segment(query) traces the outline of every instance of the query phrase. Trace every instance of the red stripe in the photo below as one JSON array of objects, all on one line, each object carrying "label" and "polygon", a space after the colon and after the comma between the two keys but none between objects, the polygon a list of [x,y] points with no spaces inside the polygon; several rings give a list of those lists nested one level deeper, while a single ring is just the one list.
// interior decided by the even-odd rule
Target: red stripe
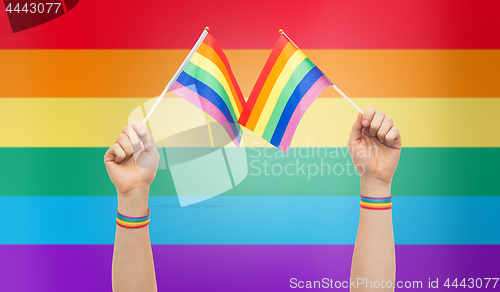
[{"label": "red stripe", "polygon": [[280,35],[280,36],[273,49],[258,79],[251,92],[250,96],[238,121],[239,124],[245,126],[247,122],[254,107],[258,97],[274,65],[280,54],[289,41],[284,35]]},{"label": "red stripe", "polygon": [[0,11],[0,48],[27,49],[190,49],[205,26],[209,26],[223,49],[269,49],[274,42],[280,28],[284,29],[302,49],[500,49],[500,16],[500,0],[394,0],[362,1],[358,0],[340,1],[322,0],[305,2],[297,0],[214,1],[166,1],[124,2],[88,0],[80,2],[64,16],[24,32],[11,34],[6,11]]},{"label": "red stripe", "polygon": [[363,208],[373,210],[387,210],[392,208],[390,207],[380,208],[366,207],[368,206],[359,205]]},{"label": "red stripe", "polygon": [[132,229],[141,228],[146,226],[150,223],[148,222],[147,224],[138,226],[130,227],[132,226],[126,226],[121,224],[117,222],[117,225],[124,228]]},{"label": "red stripe", "polygon": [[[205,38],[203,42],[209,46],[217,53],[224,64],[228,72],[232,84],[229,84],[235,87],[233,88],[236,92],[237,97],[242,108],[244,108],[245,103],[246,103],[241,90],[234,76],[227,58],[218,44],[215,40],[211,35],[209,32]],[[234,109],[235,111],[238,110],[241,115],[241,112],[239,109]]]}]

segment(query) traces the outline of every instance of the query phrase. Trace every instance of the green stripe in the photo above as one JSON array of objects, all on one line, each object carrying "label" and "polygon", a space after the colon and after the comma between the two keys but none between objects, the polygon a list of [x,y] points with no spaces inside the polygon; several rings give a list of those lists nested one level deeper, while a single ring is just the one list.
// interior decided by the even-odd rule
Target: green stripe
[{"label": "green stripe", "polygon": [[285,107],[291,95],[297,86],[304,77],[315,65],[307,58],[305,58],[292,74],[290,78],[287,82],[282,91],[274,108],[267,125],[263,134],[263,138],[268,141],[270,141],[280,118]]},{"label": "green stripe", "polygon": [[185,66],[184,72],[185,72],[194,78],[198,79],[198,80],[214,90],[223,100],[228,108],[235,122],[238,120],[233,109],[232,104],[226,91],[220,82],[211,74],[202,68],[199,67],[191,62],[190,62]]},{"label": "green stripe", "polygon": [[[2,163],[0,171],[0,196],[115,196],[115,189],[107,175],[103,160],[106,148],[0,148]],[[249,171],[247,178],[237,186],[223,195],[232,196],[359,196],[359,177],[348,173],[346,165],[351,162],[346,148],[339,148],[338,158],[329,158],[336,153],[330,150],[325,158],[324,149],[316,148],[290,148],[288,158],[279,158],[275,156],[286,155],[282,151],[272,148],[247,148]],[[403,148],[401,159],[393,181],[392,196],[500,196],[497,185],[500,161],[500,148]],[[150,192],[152,196],[176,196],[169,170],[159,170]],[[314,171],[314,164],[321,168],[322,164],[337,167],[336,171],[340,172],[340,164],[346,169],[342,175],[327,175],[325,165],[323,175],[307,175],[308,168]],[[273,166],[276,173],[290,163],[294,166],[287,169],[295,174],[291,176],[283,174],[277,176],[272,174]],[[318,159],[318,149],[322,153]],[[306,156],[311,158],[300,158]]]},{"label": "green stripe", "polygon": [[391,203],[392,201],[392,199],[391,198],[387,199],[383,199],[367,198],[360,198],[361,203],[362,202],[374,204],[382,204]]},{"label": "green stripe", "polygon": [[149,220],[150,216],[148,215],[144,217],[136,218],[128,218],[123,216],[119,214],[117,214],[117,219],[118,219],[125,222],[134,223],[141,223],[146,221]]}]

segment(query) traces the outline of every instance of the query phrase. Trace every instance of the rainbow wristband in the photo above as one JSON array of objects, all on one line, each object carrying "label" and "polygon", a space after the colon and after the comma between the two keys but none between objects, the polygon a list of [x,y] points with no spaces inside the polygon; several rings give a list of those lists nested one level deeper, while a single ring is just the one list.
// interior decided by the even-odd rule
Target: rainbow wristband
[{"label": "rainbow wristband", "polygon": [[360,198],[360,206],[363,208],[373,210],[387,210],[392,208],[392,196],[388,197],[380,198],[373,198],[365,197],[361,195]]},{"label": "rainbow wristband", "polygon": [[120,214],[117,210],[117,216],[116,220],[117,224],[118,225],[124,228],[140,228],[148,225],[150,221],[150,210],[148,207],[148,215],[143,217],[131,217]]}]

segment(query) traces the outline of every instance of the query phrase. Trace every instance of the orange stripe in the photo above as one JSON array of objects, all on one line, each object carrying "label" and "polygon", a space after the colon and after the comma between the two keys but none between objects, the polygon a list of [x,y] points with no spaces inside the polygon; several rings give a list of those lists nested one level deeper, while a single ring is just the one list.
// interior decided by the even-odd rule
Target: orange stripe
[{"label": "orange stripe", "polygon": [[[302,50],[315,65],[349,97],[393,97],[397,98],[412,97],[424,98],[447,97],[500,97],[500,87],[497,82],[500,78],[500,50]],[[154,97],[159,95],[189,52],[188,50],[0,50],[0,97],[140,97]],[[224,50],[243,93],[248,97],[270,53],[270,50]],[[340,97],[332,87],[324,91],[320,97]]]},{"label": "orange stripe", "polygon": [[204,41],[204,43],[208,45],[210,47],[218,54],[222,61],[228,71],[229,75],[237,93],[237,97],[239,101],[242,106],[243,109],[244,107],[246,102],[243,95],[239,85],[233,73],[233,71],[226,56],[226,55],[215,40],[211,35],[212,34],[208,33]]},{"label": "orange stripe", "polygon": [[150,218],[147,219],[147,220],[139,222],[129,222],[122,220],[118,218],[116,219],[117,223],[118,223],[125,226],[139,226],[146,225],[150,222]]},{"label": "orange stripe", "polygon": [[219,69],[223,74],[228,83],[231,90],[233,100],[234,100],[237,106],[237,110],[239,111],[239,114],[241,114],[243,108],[241,104],[234,86],[227,69],[225,65],[218,54],[211,47],[204,43],[202,43],[197,51],[197,52],[213,62]]},{"label": "orange stripe", "polygon": [[392,206],[390,207],[377,208],[364,206],[361,205],[362,208],[372,210],[388,210],[392,208]]},{"label": "orange stripe", "polygon": [[238,121],[242,125],[246,126],[247,123],[253,109],[260,93],[272,69],[283,49],[287,45],[289,41],[282,33],[279,38],[267,60],[255,84],[252,89],[249,97],[245,105],[243,112]]},{"label": "orange stripe", "polygon": [[275,84],[277,79],[280,75],[283,69],[291,57],[298,49],[290,41],[284,48],[281,53],[271,71],[264,85],[254,106],[247,123],[246,123],[245,127],[253,131],[270,94]]}]

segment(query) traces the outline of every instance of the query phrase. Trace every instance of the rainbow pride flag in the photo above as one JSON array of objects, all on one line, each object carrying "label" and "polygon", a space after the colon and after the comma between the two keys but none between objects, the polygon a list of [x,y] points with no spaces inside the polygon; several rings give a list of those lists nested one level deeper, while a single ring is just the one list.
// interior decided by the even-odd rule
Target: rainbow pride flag
[{"label": "rainbow pride flag", "polygon": [[207,32],[205,37],[191,58],[170,89],[176,94],[204,111],[222,125],[233,141],[238,146],[241,139],[241,129],[237,123],[243,109],[245,102],[244,98],[232,71],[229,62],[221,48],[212,36]]},{"label": "rainbow pride flag", "polygon": [[238,122],[283,151],[287,152],[296,129],[302,117],[309,107],[325,88],[333,84],[312,61],[285,35],[281,34],[268,59],[252,91],[248,101]]}]

